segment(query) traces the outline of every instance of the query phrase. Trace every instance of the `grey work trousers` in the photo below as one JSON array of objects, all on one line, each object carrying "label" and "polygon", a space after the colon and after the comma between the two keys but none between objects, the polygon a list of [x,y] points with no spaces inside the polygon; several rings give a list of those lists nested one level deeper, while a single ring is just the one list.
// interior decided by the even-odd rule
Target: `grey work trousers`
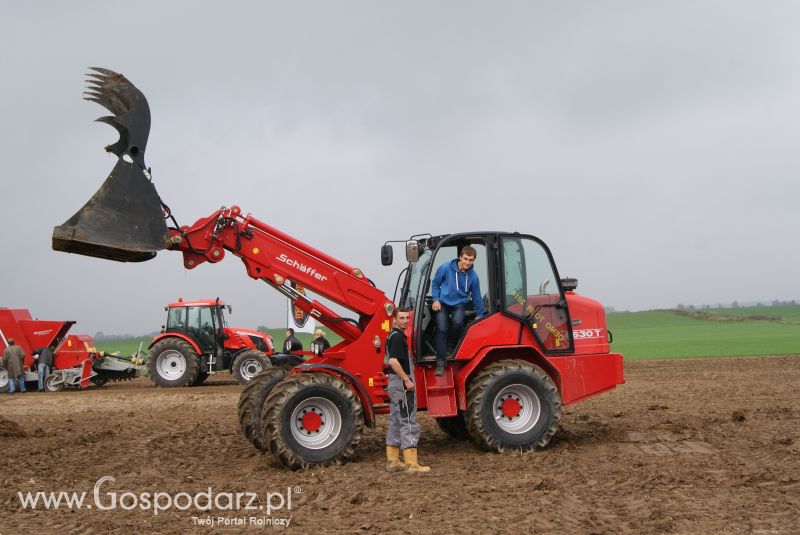
[{"label": "grey work trousers", "polygon": [[420,429],[416,419],[416,390],[406,391],[400,377],[395,374],[389,374],[388,392],[390,400],[389,425],[387,430],[386,441],[386,446],[398,446],[402,449],[416,448],[419,440]]}]

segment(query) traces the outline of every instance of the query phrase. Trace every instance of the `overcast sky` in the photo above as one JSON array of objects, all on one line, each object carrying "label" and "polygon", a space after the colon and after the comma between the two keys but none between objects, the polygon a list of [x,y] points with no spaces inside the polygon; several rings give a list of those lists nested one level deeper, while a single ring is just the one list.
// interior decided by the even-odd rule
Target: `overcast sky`
[{"label": "overcast sky", "polygon": [[123,264],[51,251],[51,230],[71,216],[103,182],[117,159],[102,150],[118,137],[112,128],[92,121],[106,110],[81,98],[87,67],[97,65],[122,72],[148,97],[153,123],[146,156],[160,194],[183,225],[232,204],[362,270],[391,296],[401,266],[381,267],[378,248],[387,239],[481,229],[518,231],[537,235],[550,245],[561,275],[579,277],[579,291],[617,309],[637,310],[719,302],[800,299],[798,230],[800,99],[800,3],[792,1],[528,2],[104,2],[3,2],[0,11],[0,145],[3,200],[0,306],[29,309],[36,318],[78,320],[75,332],[144,333],[158,329],[165,319],[164,304],[177,298],[221,298],[235,307],[232,322],[242,327],[285,326],[285,299],[262,283],[250,280],[238,258],[185,271],[180,253],[164,252],[144,264]]}]

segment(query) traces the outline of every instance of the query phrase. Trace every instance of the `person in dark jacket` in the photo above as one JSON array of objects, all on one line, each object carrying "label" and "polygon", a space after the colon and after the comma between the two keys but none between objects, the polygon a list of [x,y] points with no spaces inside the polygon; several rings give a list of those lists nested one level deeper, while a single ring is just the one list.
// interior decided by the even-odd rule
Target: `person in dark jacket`
[{"label": "person in dark jacket", "polygon": [[51,345],[40,350],[39,353],[37,369],[38,375],[38,391],[40,392],[44,391],[44,380],[51,372],[54,361],[54,347]]},{"label": "person in dark jacket", "polygon": [[289,327],[286,331],[286,338],[283,345],[283,353],[290,353],[294,351],[302,351],[303,347],[301,341],[294,336],[294,329]]},{"label": "person in dark jacket", "polygon": [[457,342],[461,337],[464,325],[467,299],[471,296],[474,309],[478,319],[485,315],[483,299],[481,294],[479,277],[472,267],[478,253],[472,246],[463,246],[459,258],[453,260],[449,263],[441,265],[437,270],[432,280],[431,291],[433,301],[432,308],[436,316],[437,333],[435,339],[436,359],[437,367],[434,375],[442,375],[444,371],[448,339]]},{"label": "person in dark jacket", "polygon": [[8,338],[8,346],[5,350],[2,357],[3,363],[8,375],[9,393],[12,394],[15,392],[15,383],[18,383],[20,392],[25,394],[25,384],[23,367],[24,361],[24,352],[20,347],[16,345],[13,338]]},{"label": "person in dark jacket", "polygon": [[314,333],[315,340],[311,342],[311,348],[312,352],[316,355],[321,356],[325,350],[329,349],[331,345],[325,337],[325,332],[321,329],[316,329]]}]

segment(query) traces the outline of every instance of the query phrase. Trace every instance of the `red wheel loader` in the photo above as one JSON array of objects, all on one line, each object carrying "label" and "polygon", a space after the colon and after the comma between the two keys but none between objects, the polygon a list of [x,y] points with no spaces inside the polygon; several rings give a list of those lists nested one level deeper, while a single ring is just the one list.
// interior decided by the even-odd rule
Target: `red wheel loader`
[{"label": "red wheel loader", "polygon": [[228,327],[225,316],[225,308],[231,313],[231,307],[218,300],[202,300],[185,302],[181,299],[166,306],[167,321],[160,334],[153,339],[149,346],[147,364],[149,375],[154,384],[164,387],[191,386],[202,384],[210,374],[228,369],[240,384],[246,384],[271,365],[270,356],[275,352],[272,337],[258,331]]},{"label": "red wheel loader", "polygon": [[[50,321],[33,319],[28,310],[0,308],[0,352],[5,350],[11,338],[22,349],[25,355],[23,366],[26,382],[34,383],[38,381],[36,360],[33,354],[48,346],[54,347],[54,363],[50,375],[46,377],[43,385],[46,390],[56,392],[65,387],[86,388],[92,384],[101,386],[110,380],[117,381],[133,379],[136,375],[138,363],[129,357],[121,357],[97,351],[92,337],[84,334],[67,334],[75,321]],[[0,364],[0,392],[8,391],[8,374]]]},{"label": "red wheel loader", "polygon": [[[53,249],[119,261],[137,262],[153,258],[162,248],[180,252],[186,269],[219,262],[229,253],[240,259],[249,277],[261,280],[290,299],[298,307],[342,337],[342,341],[325,352],[289,369],[275,366],[256,377],[243,391],[238,407],[242,430],[255,447],[271,452],[284,465],[294,469],[345,461],[355,456],[364,425],[374,426],[377,415],[388,413],[387,376],[383,373],[384,345],[396,304],[372,283],[363,271],[296,239],[234,206],[224,207],[188,226],[180,226],[157,194],[143,156],[151,119],[145,96],[120,74],[97,67],[90,77],[87,98],[107,108],[114,115],[99,119],[117,128],[121,138],[106,149],[119,157],[104,185],[74,216],[53,230]],[[623,355],[612,353],[602,304],[575,293],[575,280],[561,280],[548,247],[535,236],[509,232],[463,232],[447,235],[414,237],[406,242],[407,266],[398,303],[413,308],[413,320],[407,333],[414,360],[419,410],[427,411],[450,434],[470,437],[478,446],[492,450],[530,450],[546,446],[557,430],[563,406],[609,390],[623,383]],[[431,341],[436,329],[431,319],[430,281],[437,265],[455,258],[465,244],[476,248],[486,316],[467,325],[463,335],[453,348],[443,376],[434,375]],[[305,287],[350,311],[353,317],[342,317],[329,307],[294,290],[294,285]],[[383,264],[392,263],[389,242],[382,249]]]}]

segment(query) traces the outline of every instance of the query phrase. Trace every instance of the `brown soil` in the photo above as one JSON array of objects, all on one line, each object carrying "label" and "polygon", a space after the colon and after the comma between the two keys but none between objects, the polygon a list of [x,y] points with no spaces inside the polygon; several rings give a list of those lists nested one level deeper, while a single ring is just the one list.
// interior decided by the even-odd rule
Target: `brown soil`
[{"label": "brown soil", "polygon": [[[159,390],[144,379],[81,391],[1,396],[0,533],[157,533],[282,531],[286,528],[247,526],[202,528],[194,523],[209,516],[203,511],[171,509],[154,516],[152,509],[140,510],[56,509],[23,509],[17,493],[31,491],[87,491],[86,504],[93,504],[92,489],[103,475],[116,478],[101,485],[101,504],[108,505],[107,494],[167,492],[174,496],[181,492],[257,493],[264,505],[268,493],[293,489],[291,510],[274,511],[271,517],[290,518],[289,533],[329,533],[798,533],[800,522],[800,357],[643,361],[626,363],[627,384],[609,393],[565,409],[562,429],[546,451],[500,454],[481,452],[468,443],[450,441],[425,414],[421,416],[420,460],[434,468],[428,476],[383,472],[385,417],[365,433],[356,463],[302,472],[289,472],[255,451],[239,432],[235,410],[241,386],[213,377],[205,387]],[[210,517],[231,520],[268,517],[265,511],[213,510]]]}]

